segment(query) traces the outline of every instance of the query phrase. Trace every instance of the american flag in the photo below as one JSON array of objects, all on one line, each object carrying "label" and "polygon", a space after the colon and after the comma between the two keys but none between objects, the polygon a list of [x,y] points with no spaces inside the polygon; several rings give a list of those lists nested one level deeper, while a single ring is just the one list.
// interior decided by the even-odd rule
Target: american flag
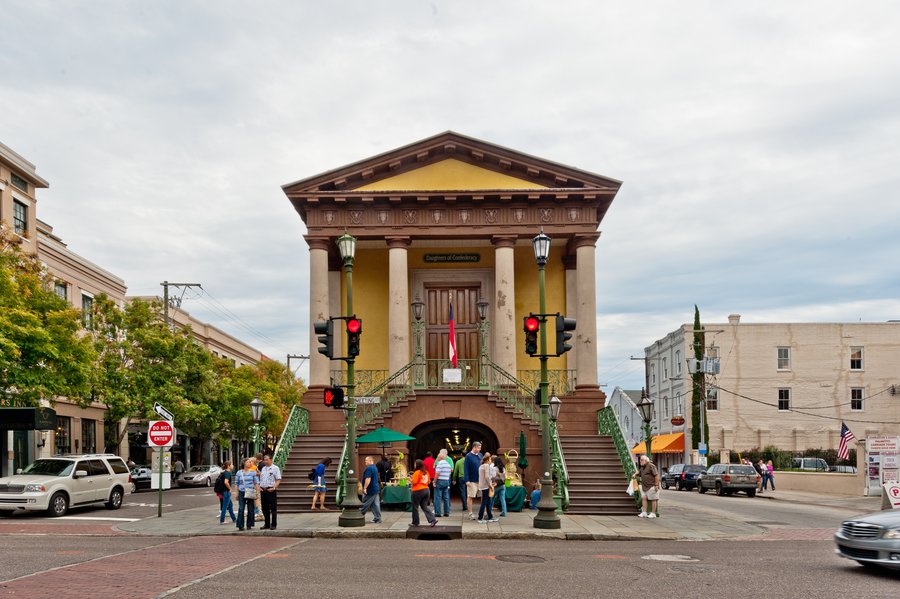
[{"label": "american flag", "polygon": [[849,446],[850,442],[856,439],[855,435],[850,430],[842,420],[841,436],[838,451],[838,456],[840,459],[847,460],[849,459]]},{"label": "american flag", "polygon": [[454,368],[458,368],[458,360],[456,347],[454,317],[453,314],[452,298],[450,301],[449,324],[449,355]]}]

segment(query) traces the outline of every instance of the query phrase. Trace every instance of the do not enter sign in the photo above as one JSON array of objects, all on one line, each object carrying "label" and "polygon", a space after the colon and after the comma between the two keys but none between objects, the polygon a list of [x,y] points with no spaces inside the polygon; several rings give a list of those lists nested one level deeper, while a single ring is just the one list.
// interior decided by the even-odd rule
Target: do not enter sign
[{"label": "do not enter sign", "polygon": [[174,445],[175,429],[173,421],[162,420],[164,421],[150,421],[148,432],[148,445],[155,447],[168,447]]}]

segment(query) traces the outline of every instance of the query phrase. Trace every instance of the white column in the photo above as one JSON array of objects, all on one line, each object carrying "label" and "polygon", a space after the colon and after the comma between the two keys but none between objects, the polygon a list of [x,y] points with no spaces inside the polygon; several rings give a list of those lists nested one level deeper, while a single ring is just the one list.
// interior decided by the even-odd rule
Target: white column
[{"label": "white column", "polygon": [[388,320],[389,374],[395,373],[405,366],[411,359],[410,346],[410,310],[408,268],[408,248],[411,242],[410,237],[390,237],[386,239],[389,250],[389,293]]},{"label": "white column", "polygon": [[309,347],[310,363],[310,386],[325,386],[329,384],[329,374],[330,362],[328,358],[317,351],[319,345],[313,326],[313,322],[329,319],[329,292],[328,257],[329,239],[325,238],[307,239],[310,249],[310,298],[309,302],[310,314],[310,343]]},{"label": "white column", "polygon": [[[329,314],[334,316],[343,315],[342,304],[342,282],[343,274],[342,270],[329,270],[328,274],[329,290]],[[333,338],[333,343],[334,355],[339,356],[343,356],[343,346],[344,334],[337,334],[344,330],[339,325]],[[329,374],[333,368],[330,360],[329,363]]]},{"label": "white column", "polygon": [[495,363],[513,376],[517,376],[516,367],[515,279],[514,247],[516,239],[513,235],[512,236],[495,237],[491,240],[495,247],[495,291],[493,304],[494,310],[494,317],[492,325],[494,354],[493,359]]},{"label": "white column", "polygon": [[577,264],[576,268],[577,290],[576,318],[577,324],[574,347],[578,357],[576,369],[577,384],[575,389],[599,389],[598,379],[596,311],[595,260],[596,243],[599,234],[579,236],[574,239]]}]

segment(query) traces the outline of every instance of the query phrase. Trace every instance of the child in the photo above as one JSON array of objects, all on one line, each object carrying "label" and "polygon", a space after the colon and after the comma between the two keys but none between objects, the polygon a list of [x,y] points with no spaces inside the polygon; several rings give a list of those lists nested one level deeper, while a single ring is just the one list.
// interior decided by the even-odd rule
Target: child
[{"label": "child", "polygon": [[530,500],[530,509],[537,510],[541,495],[541,485],[540,480],[536,480],[534,484],[533,489]]}]

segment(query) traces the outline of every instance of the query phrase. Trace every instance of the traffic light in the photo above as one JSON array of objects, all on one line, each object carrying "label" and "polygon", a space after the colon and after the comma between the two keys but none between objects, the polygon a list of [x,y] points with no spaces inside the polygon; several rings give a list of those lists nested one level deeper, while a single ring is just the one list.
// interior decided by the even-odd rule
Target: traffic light
[{"label": "traffic light", "polygon": [[318,348],[318,352],[326,356],[331,360],[333,357],[333,323],[332,319],[325,321],[318,321],[314,322],[314,332],[318,335],[317,340],[322,346]]},{"label": "traffic light", "polygon": [[348,357],[354,357],[360,354],[360,336],[362,329],[361,319],[359,319],[354,316],[346,320],[347,344],[347,353]]},{"label": "traffic light", "polygon": [[326,387],[324,390],[324,405],[328,407],[339,409],[343,407],[344,403],[344,390],[340,387]]},{"label": "traffic light", "polygon": [[567,318],[561,315],[556,315],[556,355],[558,356],[572,349],[571,345],[566,342],[571,339],[573,335],[570,331],[576,330],[576,319]]},{"label": "traffic light", "polygon": [[537,344],[537,338],[540,325],[539,318],[533,314],[528,314],[530,315],[524,318],[525,346],[525,351],[528,355],[533,356],[538,353]]}]

